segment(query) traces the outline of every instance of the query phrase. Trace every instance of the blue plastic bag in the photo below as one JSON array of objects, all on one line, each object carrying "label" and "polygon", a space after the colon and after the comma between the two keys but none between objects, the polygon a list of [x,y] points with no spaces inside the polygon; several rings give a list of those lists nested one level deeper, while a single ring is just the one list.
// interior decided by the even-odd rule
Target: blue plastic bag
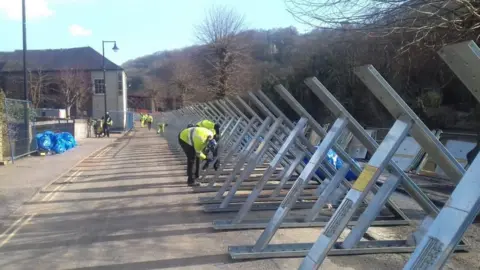
[{"label": "blue plastic bag", "polygon": [[66,150],[65,140],[64,140],[59,136],[55,136],[56,138],[56,142],[52,149],[56,154],[60,154],[65,152],[67,149]]},{"label": "blue plastic bag", "polygon": [[64,132],[60,134],[60,136],[65,142],[66,149],[68,150],[76,146],[76,142],[74,138],[71,134],[67,132]]},{"label": "blue plastic bag", "polygon": [[51,141],[52,144],[52,148],[56,143],[56,138],[55,133],[54,133],[51,131],[46,131],[42,134],[45,136],[49,137]]},{"label": "blue plastic bag", "polygon": [[[335,151],[334,152],[331,148],[327,153],[326,158],[330,164],[332,164],[337,170],[341,168],[343,164],[343,162],[338,156]],[[358,176],[354,174],[350,169],[346,174],[345,178],[349,181],[356,180]],[[318,169],[316,172],[316,174],[319,178],[324,179],[325,179],[325,177],[322,172]],[[303,160],[303,161],[306,165],[309,161],[309,159],[306,155]],[[317,148],[318,146],[314,147]]]},{"label": "blue plastic bag", "polygon": [[39,149],[49,151],[53,146],[53,144],[50,138],[50,136],[43,134],[38,134],[37,137],[37,146]]}]

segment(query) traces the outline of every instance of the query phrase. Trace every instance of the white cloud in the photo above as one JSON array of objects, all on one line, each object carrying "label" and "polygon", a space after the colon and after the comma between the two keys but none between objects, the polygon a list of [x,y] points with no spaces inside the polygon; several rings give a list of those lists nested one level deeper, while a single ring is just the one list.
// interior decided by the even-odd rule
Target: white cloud
[{"label": "white cloud", "polygon": [[[53,16],[54,12],[49,6],[47,0],[26,0],[26,15],[29,20],[43,18]],[[0,0],[0,13],[3,13],[8,19],[15,20],[21,20],[22,16],[22,8],[21,1],[15,0]]]},{"label": "white cloud", "polygon": [[81,26],[76,24],[74,24],[69,27],[69,31],[72,36],[90,36],[92,33],[92,31]]}]

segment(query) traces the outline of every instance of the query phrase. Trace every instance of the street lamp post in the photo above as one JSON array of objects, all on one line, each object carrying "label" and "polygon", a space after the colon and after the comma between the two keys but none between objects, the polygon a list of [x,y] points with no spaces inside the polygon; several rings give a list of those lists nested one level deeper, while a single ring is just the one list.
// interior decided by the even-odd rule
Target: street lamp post
[{"label": "street lamp post", "polygon": [[27,47],[26,26],[26,7],[25,0],[22,0],[22,25],[23,45],[23,78],[24,80],[23,85],[24,97],[25,101],[28,101],[28,88],[26,60]]},{"label": "street lamp post", "polygon": [[106,74],[105,59],[106,61],[105,54],[105,43],[113,43],[114,45],[112,49],[115,53],[116,52],[120,49],[117,46],[116,41],[102,41],[102,54],[103,58],[102,61],[103,77],[104,95],[104,110],[105,108],[104,115],[108,114],[107,113],[107,89],[106,78]]},{"label": "street lamp post", "polygon": [[26,19],[27,21],[26,12],[26,1],[22,0],[22,28],[23,50],[23,88],[25,104],[24,105],[24,116],[25,134],[25,138],[28,139],[28,151],[30,150],[31,140],[30,126],[29,119],[30,115],[29,110],[29,98],[28,87],[27,64],[27,36]]}]

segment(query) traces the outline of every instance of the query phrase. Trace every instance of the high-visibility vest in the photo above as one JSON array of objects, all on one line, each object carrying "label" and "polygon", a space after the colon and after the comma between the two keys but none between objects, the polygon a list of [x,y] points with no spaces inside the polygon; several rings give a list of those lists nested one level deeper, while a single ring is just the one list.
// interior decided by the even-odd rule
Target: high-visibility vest
[{"label": "high-visibility vest", "polygon": [[180,139],[189,145],[193,146],[195,150],[197,156],[202,160],[207,159],[203,151],[206,147],[208,143],[208,137],[213,138],[214,135],[213,132],[206,128],[200,127],[193,127],[185,129],[180,132]]},{"label": "high-visibility vest", "polygon": [[209,120],[203,120],[196,123],[196,126],[206,128],[213,132],[214,135],[216,135],[216,132],[214,128],[215,127],[215,123]]},{"label": "high-visibility vest", "polygon": [[153,118],[150,114],[148,117],[147,115],[147,122],[152,123],[153,122]]}]

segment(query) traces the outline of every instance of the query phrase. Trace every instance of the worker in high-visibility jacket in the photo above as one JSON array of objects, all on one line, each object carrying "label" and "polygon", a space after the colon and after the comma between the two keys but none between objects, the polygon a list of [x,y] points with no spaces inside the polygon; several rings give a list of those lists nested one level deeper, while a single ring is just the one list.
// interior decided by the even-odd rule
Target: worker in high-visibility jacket
[{"label": "worker in high-visibility jacket", "polygon": [[109,137],[110,133],[110,129],[113,125],[113,121],[109,114],[109,112],[107,112],[104,119],[103,130],[104,128],[104,136],[105,136]]},{"label": "worker in high-visibility jacket", "polygon": [[149,114],[146,116],[147,127],[148,125],[148,130],[151,130],[152,125],[153,121],[153,116]]},{"label": "worker in high-visibility jacket", "polygon": [[208,129],[212,131],[214,134],[216,140],[218,143],[220,132],[220,125],[215,123],[215,122],[205,119],[196,123],[196,126],[199,127],[203,127]]},{"label": "worker in high-visibility jacket", "polygon": [[[199,177],[199,170],[200,160],[208,160],[206,154],[210,151],[215,151],[217,145],[213,132],[206,128],[200,127],[190,127],[183,130],[179,133],[178,139],[179,143],[186,155],[187,159],[187,184],[190,186],[198,186],[198,183],[195,183],[195,179],[200,178]],[[193,166],[195,162],[195,178],[193,176]]]},{"label": "worker in high-visibility jacket", "polygon": [[165,127],[168,126],[168,123],[160,122],[158,125],[157,135],[158,134],[159,134],[163,135],[165,131]]},{"label": "worker in high-visibility jacket", "polygon": [[[197,127],[203,127],[208,129],[214,133],[214,137],[217,143],[219,141],[220,137],[220,125],[214,122],[207,119],[195,123]],[[213,157],[217,159],[213,166],[215,170],[218,170],[220,163],[218,156],[218,150],[217,152],[217,147],[213,153]],[[204,165],[202,169],[205,170],[207,169],[210,163],[210,162],[207,161]]]},{"label": "worker in high-visibility jacket", "polygon": [[140,116],[140,120],[142,129],[144,126],[145,128],[145,114],[141,113]]}]

